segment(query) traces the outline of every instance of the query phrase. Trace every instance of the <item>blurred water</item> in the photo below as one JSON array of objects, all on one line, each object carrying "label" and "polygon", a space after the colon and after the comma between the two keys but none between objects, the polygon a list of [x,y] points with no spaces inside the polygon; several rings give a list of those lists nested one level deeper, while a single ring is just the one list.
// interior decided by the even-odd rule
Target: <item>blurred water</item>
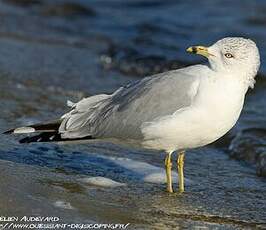
[{"label": "blurred water", "polygon": [[[81,0],[1,0],[0,5],[0,107],[1,111],[0,124],[1,130],[20,125],[52,119],[68,110],[65,104],[67,99],[75,101],[92,94],[105,92],[109,93],[118,87],[145,75],[204,61],[202,58],[187,54],[184,48],[196,44],[210,44],[220,38],[227,36],[243,36],[252,38],[259,45],[262,65],[255,90],[249,93],[243,113],[238,124],[230,134],[214,145],[198,150],[194,150],[187,154],[186,163],[187,192],[183,195],[169,195],[164,192],[164,184],[145,182],[144,178],[148,172],[159,172],[163,165],[164,153],[154,153],[129,149],[101,143],[68,145],[46,144],[18,145],[18,138],[1,135],[0,150],[1,185],[0,192],[0,215],[40,215],[59,216],[62,222],[89,223],[98,222],[131,223],[131,229],[172,229],[176,227],[187,229],[263,229],[266,225],[266,193],[265,178],[256,176],[256,167],[259,176],[264,176],[266,171],[265,118],[265,81],[263,75],[266,69],[264,61],[265,54],[266,1],[230,1],[206,0],[202,1],[146,0],[93,0],[89,1]],[[85,183],[86,179],[97,176],[106,177],[127,185],[121,187],[107,188]],[[227,154],[242,161],[230,160]]]}]

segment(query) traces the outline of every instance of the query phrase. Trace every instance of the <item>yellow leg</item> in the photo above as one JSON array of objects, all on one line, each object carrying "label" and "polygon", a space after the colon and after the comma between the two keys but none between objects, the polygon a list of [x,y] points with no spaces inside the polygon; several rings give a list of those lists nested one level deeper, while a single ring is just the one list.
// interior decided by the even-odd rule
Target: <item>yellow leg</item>
[{"label": "yellow leg", "polygon": [[172,182],[172,177],[171,173],[172,171],[172,167],[171,156],[172,152],[168,152],[170,153],[167,153],[167,155],[165,159],[165,168],[166,172],[167,186],[167,190],[169,193],[173,193]]},{"label": "yellow leg", "polygon": [[177,162],[178,168],[179,185],[179,191],[180,193],[184,192],[184,173],[183,171],[184,167],[184,163],[185,151],[183,151],[179,153]]}]

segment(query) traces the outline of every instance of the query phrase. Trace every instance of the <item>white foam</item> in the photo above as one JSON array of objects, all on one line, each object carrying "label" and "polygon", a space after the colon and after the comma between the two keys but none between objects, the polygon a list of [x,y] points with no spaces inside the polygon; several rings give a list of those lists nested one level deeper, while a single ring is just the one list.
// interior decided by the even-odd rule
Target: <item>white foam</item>
[{"label": "white foam", "polygon": [[74,207],[68,202],[63,201],[59,200],[55,202],[54,205],[56,207],[64,209],[74,209]]},{"label": "white foam", "polygon": [[125,183],[121,183],[105,177],[101,177],[99,176],[97,177],[91,177],[85,178],[81,178],[80,181],[84,183],[96,186],[105,187],[113,187],[111,188],[115,187],[126,186],[126,184]]},{"label": "white foam", "polygon": [[[144,182],[155,183],[166,183],[165,169],[160,167],[155,166],[148,163],[134,160],[126,158],[106,157],[103,157],[105,158],[112,161],[112,162],[133,172],[139,175]],[[174,183],[178,183],[178,176],[177,172],[173,171],[172,172],[172,179]],[[191,184],[192,182],[191,180],[185,179],[186,184]]]},{"label": "white foam", "polygon": [[[166,177],[165,172],[154,172],[156,173],[152,173],[147,175],[143,177],[143,181],[151,183],[158,183],[158,184],[162,183],[166,183]],[[175,172],[173,172],[173,182],[177,183],[177,176]]]}]

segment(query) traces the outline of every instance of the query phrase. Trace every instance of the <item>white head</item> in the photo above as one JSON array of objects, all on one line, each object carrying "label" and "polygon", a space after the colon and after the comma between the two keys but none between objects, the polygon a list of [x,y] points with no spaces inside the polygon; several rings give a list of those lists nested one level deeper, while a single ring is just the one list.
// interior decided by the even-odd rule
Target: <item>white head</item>
[{"label": "white head", "polygon": [[210,65],[211,69],[215,71],[223,72],[227,72],[235,74],[240,77],[242,81],[246,83],[253,88],[255,81],[254,79],[256,75],[260,65],[260,57],[258,49],[256,45],[252,40],[239,37],[227,37],[229,38],[224,38],[218,41],[211,46],[210,47],[196,46],[188,48],[189,52],[200,54],[208,58]]}]

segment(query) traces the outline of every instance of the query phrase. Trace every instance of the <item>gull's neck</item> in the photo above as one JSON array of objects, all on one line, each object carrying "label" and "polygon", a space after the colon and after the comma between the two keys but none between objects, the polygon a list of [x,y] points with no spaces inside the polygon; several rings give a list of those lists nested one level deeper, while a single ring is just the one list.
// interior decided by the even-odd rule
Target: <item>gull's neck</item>
[{"label": "gull's neck", "polygon": [[249,87],[251,88],[254,88],[255,81],[255,77],[258,71],[249,67],[243,66],[238,68],[232,69],[229,70],[224,68],[220,68],[214,63],[210,62],[208,67],[213,71],[219,73],[219,75],[223,76],[229,78],[227,77],[233,78],[238,80],[240,84],[242,84],[244,88],[246,88],[247,91]]}]

